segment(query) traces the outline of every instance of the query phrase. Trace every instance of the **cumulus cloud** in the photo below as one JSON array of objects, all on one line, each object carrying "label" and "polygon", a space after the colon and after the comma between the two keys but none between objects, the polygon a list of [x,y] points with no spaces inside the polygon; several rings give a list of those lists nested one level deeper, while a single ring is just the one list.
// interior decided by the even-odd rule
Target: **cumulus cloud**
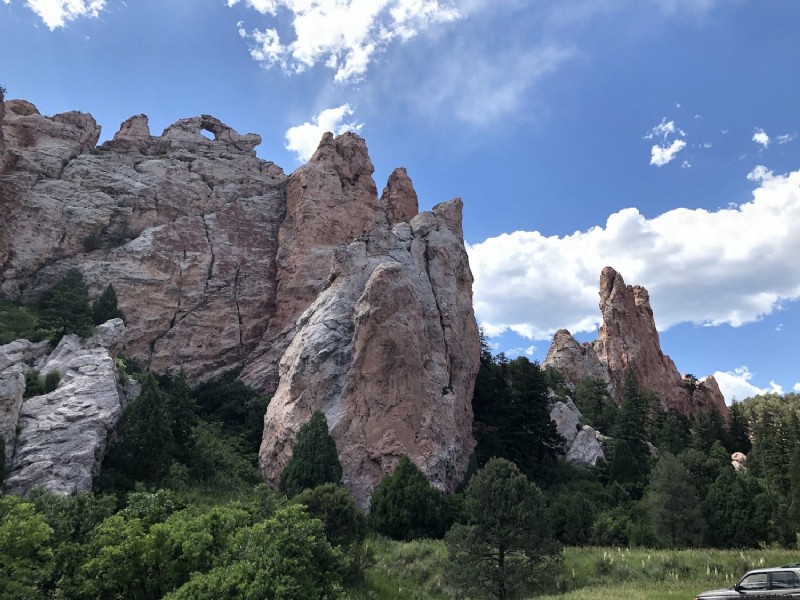
[{"label": "cumulus cloud", "polygon": [[800,382],[796,382],[793,387],[793,391],[797,393],[800,393]]},{"label": "cumulus cloud", "polygon": [[[67,22],[83,17],[98,17],[106,4],[106,0],[26,0],[26,4],[33,12],[37,14],[51,31],[65,26]],[[3,0],[5,4],[10,4],[10,0]]]},{"label": "cumulus cloud", "polygon": [[766,167],[762,165],[757,165],[747,176],[747,180],[754,182],[759,182],[767,180],[774,176],[773,172]]},{"label": "cumulus cloud", "polygon": [[[255,29],[247,37],[252,40],[251,57],[268,67],[277,66],[289,73],[300,73],[320,63],[335,71],[334,79],[339,82],[352,82],[362,79],[375,56],[394,41],[406,41],[416,36],[418,32],[434,24],[452,22],[463,16],[451,3],[437,0],[244,0],[247,5],[275,21],[280,12],[285,11],[290,15],[293,38],[288,40],[280,35],[276,26],[263,30]],[[242,0],[228,0],[229,7],[237,4]]]},{"label": "cumulus cloud", "polygon": [[768,147],[770,142],[770,138],[768,134],[762,129],[757,129],[752,138],[752,141],[760,145],[764,148]]},{"label": "cumulus cloud", "polygon": [[770,381],[769,388],[761,388],[756,386],[750,382],[753,376],[748,367],[744,365],[730,371],[718,371],[713,374],[727,403],[730,404],[735,400],[740,401],[752,396],[770,393],[782,395],[784,391],[782,387],[774,381]]},{"label": "cumulus cloud", "polygon": [[599,321],[597,282],[603,266],[611,265],[629,282],[647,286],[659,328],[663,330],[682,322],[709,325],[729,324],[736,327],[772,312],[782,300],[800,299],[800,239],[791,225],[800,221],[800,170],[784,175],[763,175],[750,201],[715,211],[679,208],[647,220],[636,208],[627,208],[609,216],[604,225],[562,237],[524,231],[505,234],[469,246],[468,250],[475,279],[474,296],[476,314],[490,336],[510,330],[531,339],[549,339],[559,327],[575,332],[596,332]]},{"label": "cumulus cloud", "polygon": [[285,134],[286,144],[286,149],[295,153],[298,159],[303,162],[307,161],[317,148],[324,133],[329,132],[339,135],[347,131],[359,132],[364,125],[355,121],[345,122],[346,118],[352,116],[354,111],[348,103],[337,107],[324,110],[307,122],[289,129]]},{"label": "cumulus cloud", "polygon": [[651,155],[650,164],[660,167],[667,164],[672,161],[681,150],[686,146],[686,142],[682,140],[674,140],[670,145],[666,146],[653,145],[651,148]]}]

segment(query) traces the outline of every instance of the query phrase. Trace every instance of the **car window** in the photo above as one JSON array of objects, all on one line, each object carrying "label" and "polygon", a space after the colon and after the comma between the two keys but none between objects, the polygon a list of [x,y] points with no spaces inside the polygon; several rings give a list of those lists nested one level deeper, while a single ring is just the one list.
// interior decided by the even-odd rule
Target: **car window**
[{"label": "car window", "polygon": [[744,590],[753,590],[768,589],[768,573],[754,573],[744,577],[740,583],[740,588]]},{"label": "car window", "polygon": [[772,587],[781,589],[790,588],[796,588],[800,587],[800,577],[793,571],[779,571],[771,574],[772,583]]}]

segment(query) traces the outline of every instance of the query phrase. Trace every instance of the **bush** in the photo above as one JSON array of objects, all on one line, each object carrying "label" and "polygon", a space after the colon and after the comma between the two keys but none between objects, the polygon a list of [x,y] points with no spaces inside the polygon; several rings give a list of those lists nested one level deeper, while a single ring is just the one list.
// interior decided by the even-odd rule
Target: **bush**
[{"label": "bush", "polygon": [[81,337],[86,337],[92,333],[92,316],[87,288],[80,271],[76,269],[70,269],[61,281],[41,296],[38,305],[40,313],[40,323],[43,328],[50,332],[52,343],[56,344],[65,334],[74,333]]},{"label": "bush", "polygon": [[117,305],[117,297],[113,287],[110,282],[93,306],[92,313],[92,320],[95,325],[100,325],[112,319],[117,318],[125,320],[124,315]]},{"label": "bush", "polygon": [[60,382],[60,373],[56,370],[50,370],[43,379],[37,370],[31,369],[25,374],[25,389],[23,397],[26,398],[47,394],[55,390]]},{"label": "bush", "polygon": [[397,540],[409,540],[428,537],[441,537],[444,533],[442,523],[441,511],[444,503],[442,494],[428,482],[424,474],[407,456],[403,456],[392,474],[385,477],[374,491],[370,506],[370,523],[377,532]]}]

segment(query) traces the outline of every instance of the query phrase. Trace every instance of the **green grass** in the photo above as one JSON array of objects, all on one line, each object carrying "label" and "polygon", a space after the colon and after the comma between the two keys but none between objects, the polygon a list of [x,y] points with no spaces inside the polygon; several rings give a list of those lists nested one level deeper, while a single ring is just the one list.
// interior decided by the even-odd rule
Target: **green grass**
[{"label": "green grass", "polygon": [[[590,547],[565,549],[563,571],[557,582],[558,593],[538,597],[548,600],[619,600],[692,598],[695,593],[721,587],[731,587],[746,571],[763,566],[776,566],[800,560],[800,552],[785,549],[727,550],[700,549],[692,550],[662,550]],[[348,589],[347,600],[452,600],[460,597],[446,583],[447,552],[443,542],[426,540],[403,543],[377,538],[369,541],[376,558],[375,564],[367,570],[364,582],[354,589]]]}]

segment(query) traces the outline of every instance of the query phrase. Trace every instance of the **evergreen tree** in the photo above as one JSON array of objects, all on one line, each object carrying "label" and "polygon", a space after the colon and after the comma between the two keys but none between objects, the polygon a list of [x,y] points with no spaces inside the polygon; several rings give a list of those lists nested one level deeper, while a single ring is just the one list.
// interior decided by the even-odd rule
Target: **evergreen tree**
[{"label": "evergreen tree", "polygon": [[729,445],[728,449],[731,453],[736,452],[741,452],[745,454],[749,454],[751,448],[750,431],[749,423],[740,402],[734,401],[729,408],[729,420],[728,435]]},{"label": "evergreen tree", "polygon": [[577,387],[574,400],[576,405],[583,415],[585,422],[591,425],[597,430],[609,434],[613,429],[618,411],[618,407],[608,391],[608,385],[600,379],[594,378],[589,378],[581,381]]},{"label": "evergreen tree", "polygon": [[409,540],[428,537],[439,537],[443,534],[441,512],[444,503],[441,493],[429,483],[424,474],[407,456],[403,456],[392,474],[385,476],[372,494],[369,517],[371,525],[377,532],[397,540]]},{"label": "evergreen tree", "polygon": [[677,455],[684,451],[689,444],[690,434],[690,420],[673,408],[667,411],[656,410],[655,413],[650,434],[652,443],[663,453],[668,452],[672,454]]},{"label": "evergreen tree", "polygon": [[113,285],[109,283],[101,295],[93,305],[92,314],[92,320],[95,325],[100,325],[111,319],[118,318],[125,320],[124,315],[117,305],[117,297]]},{"label": "evergreen tree", "polygon": [[121,474],[129,485],[137,481],[152,483],[158,482],[167,474],[174,451],[174,440],[163,396],[153,375],[147,375],[143,382],[142,391],[126,410],[119,424],[117,442],[113,445],[107,458],[107,466]]},{"label": "evergreen tree", "polygon": [[316,487],[325,483],[339,483],[342,475],[342,469],[335,443],[329,432],[326,417],[321,411],[316,411],[312,415],[310,420],[299,429],[292,455],[281,475],[279,485],[281,491],[291,497],[296,495],[304,489]]},{"label": "evergreen tree", "polygon": [[647,504],[652,525],[656,533],[672,547],[697,546],[702,540],[704,523],[696,490],[692,482],[692,475],[674,455],[667,453],[662,456],[654,468],[651,477],[651,481],[647,494]]},{"label": "evergreen tree", "polygon": [[[631,368],[626,372],[623,384],[622,401],[620,409],[612,435],[618,440],[624,440],[629,448],[633,461],[638,467],[635,472],[641,483],[649,472],[650,460],[650,451],[646,438],[649,427],[649,418],[651,405],[654,400],[651,395],[640,388],[635,370]],[[621,472],[618,477],[625,477]]]},{"label": "evergreen tree", "polygon": [[691,432],[691,446],[707,454],[715,442],[720,442],[727,447],[727,433],[723,419],[719,411],[716,407],[712,407],[709,411],[702,413],[696,415],[694,421]]},{"label": "evergreen tree", "polygon": [[72,332],[84,338],[92,333],[92,316],[87,288],[80,271],[76,269],[70,269],[61,281],[41,296],[38,306],[40,313],[39,323],[42,328],[50,332],[53,343],[57,343],[65,335]]},{"label": "evergreen tree", "polygon": [[790,493],[788,499],[789,504],[788,509],[788,524],[791,531],[795,534],[800,533],[800,449],[796,449],[793,453],[790,465]]},{"label": "evergreen tree", "polygon": [[714,483],[710,486],[708,493],[702,504],[702,509],[707,525],[707,540],[711,546],[735,548],[754,547],[767,540],[768,524],[768,511],[758,504],[762,490],[757,480],[748,474],[739,474],[729,468],[724,470]]},{"label": "evergreen tree", "polygon": [[643,479],[640,463],[635,458],[628,442],[624,439],[618,439],[614,446],[614,450],[609,472],[609,482],[617,482],[625,487],[640,483]]},{"label": "evergreen tree", "polygon": [[454,525],[446,536],[450,565],[449,574],[456,584],[470,593],[488,594],[500,600],[514,597],[542,586],[553,564],[561,559],[561,547],[552,537],[545,515],[545,502],[541,491],[525,477],[513,463],[504,459],[494,458],[471,479],[465,492],[464,509],[467,519],[467,523]]}]

